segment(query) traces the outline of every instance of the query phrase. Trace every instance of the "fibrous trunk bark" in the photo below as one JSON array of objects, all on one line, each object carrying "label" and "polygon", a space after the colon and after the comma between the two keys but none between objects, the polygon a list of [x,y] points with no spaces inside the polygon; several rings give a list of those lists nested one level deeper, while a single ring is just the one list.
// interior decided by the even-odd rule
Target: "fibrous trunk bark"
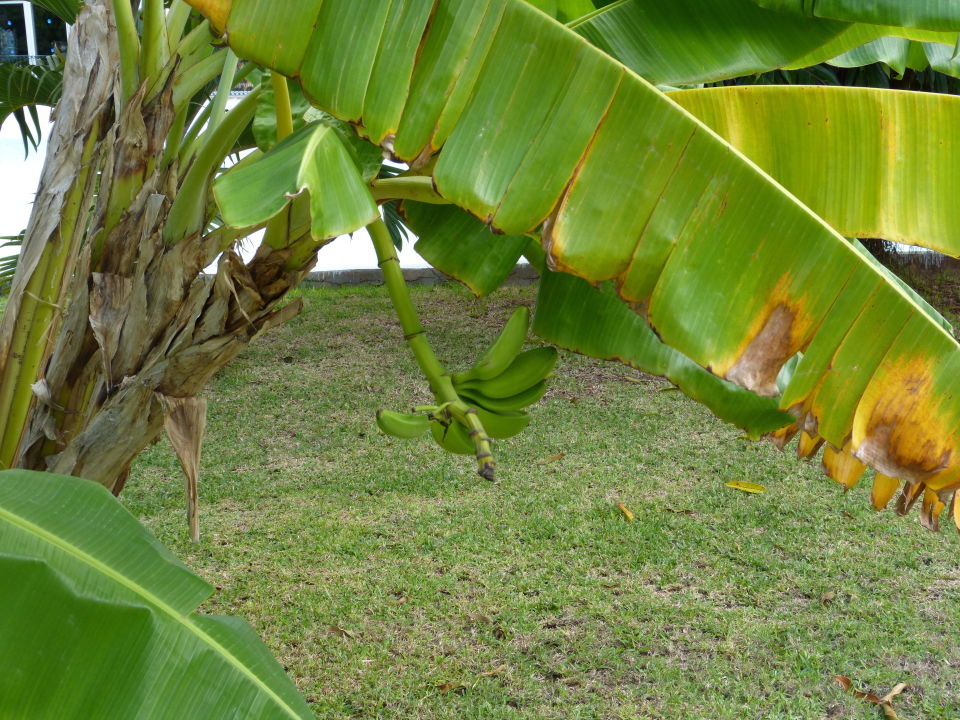
[{"label": "fibrous trunk bark", "polygon": [[[113,13],[105,0],[90,0],[79,15],[68,53],[63,91],[20,264],[0,330],[0,376],[12,401],[0,406],[0,428],[12,449],[2,465],[71,474],[94,480],[119,493],[133,458],[162,433],[167,398],[194,398],[210,377],[262,332],[298,314],[298,302],[276,309],[284,296],[312,267],[316,254],[297,267],[289,267],[290,250],[264,248],[246,265],[230,246],[231,235],[207,227],[208,217],[173,244],[163,240],[165,222],[183,174],[174,153],[163,153],[175,118],[171,86],[147,101],[145,86],[126,101],[122,100]],[[203,270],[220,255],[218,269],[214,277],[203,276]],[[46,288],[46,297],[30,289]]]}]

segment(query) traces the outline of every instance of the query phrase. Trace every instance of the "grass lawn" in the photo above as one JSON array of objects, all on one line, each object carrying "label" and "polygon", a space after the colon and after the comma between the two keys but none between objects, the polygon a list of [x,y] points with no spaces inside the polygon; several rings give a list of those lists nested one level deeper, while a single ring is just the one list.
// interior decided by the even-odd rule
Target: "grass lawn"
[{"label": "grass lawn", "polygon": [[[164,441],[144,454],[135,466],[123,500],[159,537],[218,589],[205,611],[242,615],[254,625],[322,718],[495,719],[658,718],[662,719],[877,718],[877,710],[839,689],[832,677],[846,674],[860,687],[881,695],[902,680],[911,686],[895,703],[902,720],[960,719],[960,539],[954,530],[931,534],[909,519],[869,508],[869,482],[847,494],[809,465],[766,444],[754,444],[660,381],[624,367],[564,354],[554,383],[524,435],[498,444],[499,482],[481,481],[470,458],[446,456],[429,438],[405,442],[381,435],[373,420],[376,408],[405,409],[428,399],[381,288],[336,291],[306,290],[304,315],[260,341],[214,380],[200,491],[203,540],[197,547],[187,542],[180,468]],[[413,291],[440,356],[454,368],[463,367],[498,330],[514,305],[534,300],[528,289],[506,289],[482,301],[451,286]],[[750,496],[723,486],[736,478],[763,483],[768,493]],[[636,515],[631,524],[615,506],[619,501]]]}]

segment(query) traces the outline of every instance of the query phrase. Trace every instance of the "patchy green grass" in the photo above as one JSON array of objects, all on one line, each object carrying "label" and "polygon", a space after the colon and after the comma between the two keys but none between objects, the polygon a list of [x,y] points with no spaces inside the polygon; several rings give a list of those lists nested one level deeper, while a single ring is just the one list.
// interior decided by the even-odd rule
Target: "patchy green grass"
[{"label": "patchy green grass", "polygon": [[[616,365],[564,355],[556,380],[524,435],[498,444],[499,482],[481,481],[470,458],[446,456],[428,440],[402,441],[382,436],[373,420],[377,407],[403,409],[428,399],[381,290],[307,291],[304,316],[260,341],[213,383],[201,489],[203,542],[193,547],[186,539],[180,473],[169,448],[162,442],[139,459],[124,497],[126,504],[217,590],[206,611],[243,615],[255,626],[309,699],[319,718],[492,719],[663,718],[876,718],[876,709],[841,691],[832,678],[840,673],[880,696],[901,680],[911,684],[895,705],[902,719],[954,720],[960,716],[960,575],[957,534],[923,532],[915,520],[870,510],[867,486],[845,493],[811,466],[764,444],[753,444],[659,380]],[[497,332],[515,303],[532,303],[531,290],[507,289],[479,302],[453,286],[414,291],[441,358],[461,368]],[[723,486],[735,478],[763,483],[768,493],[750,496]],[[631,524],[615,506],[620,501],[636,515]]]}]

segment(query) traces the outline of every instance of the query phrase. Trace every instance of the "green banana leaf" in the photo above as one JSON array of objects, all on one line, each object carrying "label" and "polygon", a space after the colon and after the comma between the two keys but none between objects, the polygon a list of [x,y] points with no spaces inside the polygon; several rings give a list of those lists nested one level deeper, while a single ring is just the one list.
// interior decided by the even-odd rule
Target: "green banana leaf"
[{"label": "green banana leaf", "polygon": [[212,594],[212,588],[185,567],[101,486],[85,479],[13,470],[0,472],[0,602],[5,610],[0,615],[0,717],[36,720],[88,720],[95,718],[179,719],[241,718],[313,718],[313,713],[249,625],[235,618],[197,614],[196,608]]},{"label": "green banana leaf", "polygon": [[[214,191],[224,222],[231,227],[248,227],[257,225],[275,216],[288,205],[293,197],[304,191],[309,194],[311,218],[311,233],[316,240],[330,239],[355,230],[379,218],[379,212],[355,161],[335,130],[325,123],[315,122],[303,127],[253,163],[243,163],[218,178],[214,184]],[[338,179],[333,185],[329,181],[330,176]]]},{"label": "green banana leaf", "polygon": [[[952,57],[958,33],[844,22],[816,17],[799,17],[795,14],[761,8],[752,0],[730,0],[708,3],[697,0],[678,0],[668,3],[652,3],[645,0],[618,0],[613,3],[570,24],[573,29],[603,51],[619,60],[655,85],[689,85],[707,83],[780,68],[798,69],[829,61],[843,67],[855,67],[882,60],[900,72],[907,64],[908,41],[934,44],[940,65],[937,69],[952,75],[954,67],[938,56],[946,48]],[[922,60],[924,53],[915,47],[915,58]]]},{"label": "green banana leaf", "polygon": [[[829,64],[839,67],[849,68],[866,66],[881,61],[900,75],[909,67],[916,69],[911,63],[911,48],[919,45],[905,38],[885,36],[849,51],[829,60]],[[926,58],[921,49],[920,55],[925,66]],[[916,60],[916,51],[914,51],[914,63]]]},{"label": "green banana leaf", "polygon": [[591,0],[527,0],[530,4],[559,21],[568,23],[589,13],[593,12],[595,8]]},{"label": "green banana leaf", "polygon": [[952,256],[960,256],[960,203],[956,202],[960,179],[960,143],[953,129],[960,126],[960,97],[937,94],[843,87],[767,86],[756,85],[676,91],[670,97],[727,140],[844,236],[885,239],[931,248]]},{"label": "green banana leaf", "polygon": [[753,440],[791,424],[794,416],[779,410],[777,400],[759,396],[739,386],[716,377],[677,351],[662,343],[641,317],[632,311],[616,297],[615,289],[608,284],[596,289],[582,279],[567,274],[547,271],[541,278],[533,329],[536,334],[555,345],[593,357],[618,361],[642,371],[667,378],[688,396],[707,406],[718,417],[743,429]]},{"label": "green banana leaf", "polygon": [[825,439],[843,456],[909,482],[912,487],[951,494],[960,482],[958,383],[960,358],[956,341],[831,227],[723,139],[654,87],[573,33],[520,0],[404,0],[357,3],[352,0],[289,2],[192,0],[202,6],[239,55],[298,76],[309,99],[408,161],[436,156],[433,179],[439,194],[505,234],[522,234],[542,226],[543,242],[553,268],[596,284],[610,282],[620,298],[641,313],[664,342],[714,374],[769,398],[778,395],[777,379],[783,364],[804,353],[783,393],[780,407],[793,413],[807,433]]},{"label": "green banana leaf", "polygon": [[419,237],[415,247],[416,251],[434,267],[462,282],[480,298],[501,286],[514,269],[519,259],[531,241],[527,236],[492,235],[483,223],[455,206],[441,206],[405,201],[400,208],[409,228]]},{"label": "green banana leaf", "polygon": [[874,25],[855,23],[848,26],[846,30],[831,41],[811,52],[790,62],[783,67],[787,69],[799,69],[826,62],[877,40],[888,37],[910,40],[917,42],[938,44],[954,48],[957,42],[958,32],[941,32],[904,27]]},{"label": "green banana leaf", "polygon": [[653,84],[678,85],[711,82],[779,68],[835,39],[849,28],[847,23],[811,18],[801,18],[760,8],[750,0],[725,0],[705,3],[701,0],[672,0],[668,2],[650,2],[646,0],[620,0],[570,24],[576,32]]},{"label": "green banana leaf", "polygon": [[796,15],[878,25],[891,25],[941,31],[960,31],[960,4],[947,0],[814,0],[751,0],[759,6]]}]

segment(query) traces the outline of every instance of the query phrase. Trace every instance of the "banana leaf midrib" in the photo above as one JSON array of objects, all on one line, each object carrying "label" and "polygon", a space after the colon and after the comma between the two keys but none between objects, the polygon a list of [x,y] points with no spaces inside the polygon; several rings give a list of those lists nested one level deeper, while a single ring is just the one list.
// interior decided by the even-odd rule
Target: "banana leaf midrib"
[{"label": "banana leaf midrib", "polygon": [[266,684],[232,653],[208,634],[194,624],[188,621],[189,616],[182,615],[156,595],[145,588],[59,536],[0,506],[0,520],[20,529],[84,564],[96,572],[107,577],[144,600],[148,604],[173,620],[185,630],[195,636],[244,675],[291,717],[296,718],[300,717],[273,689]]}]

